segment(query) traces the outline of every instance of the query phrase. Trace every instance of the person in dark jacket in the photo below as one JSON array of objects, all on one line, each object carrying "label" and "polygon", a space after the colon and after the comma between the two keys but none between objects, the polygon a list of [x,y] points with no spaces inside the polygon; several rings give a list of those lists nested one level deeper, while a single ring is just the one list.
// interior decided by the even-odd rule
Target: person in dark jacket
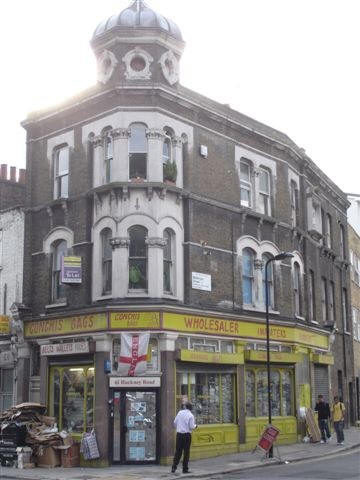
[{"label": "person in dark jacket", "polygon": [[329,404],[324,401],[323,395],[318,395],[318,402],[316,403],[315,410],[318,414],[318,423],[321,434],[321,439],[322,437],[321,443],[325,443],[331,439],[331,434],[330,434],[328,421],[331,416]]}]

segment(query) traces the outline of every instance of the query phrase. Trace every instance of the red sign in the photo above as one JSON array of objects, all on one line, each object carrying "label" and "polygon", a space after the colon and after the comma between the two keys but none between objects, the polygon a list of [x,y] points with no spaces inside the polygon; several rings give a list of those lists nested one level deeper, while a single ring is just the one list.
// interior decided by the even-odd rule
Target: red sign
[{"label": "red sign", "polygon": [[268,452],[277,438],[280,432],[280,430],[275,427],[271,425],[270,425],[265,428],[265,429],[258,443],[258,446],[265,451]]}]

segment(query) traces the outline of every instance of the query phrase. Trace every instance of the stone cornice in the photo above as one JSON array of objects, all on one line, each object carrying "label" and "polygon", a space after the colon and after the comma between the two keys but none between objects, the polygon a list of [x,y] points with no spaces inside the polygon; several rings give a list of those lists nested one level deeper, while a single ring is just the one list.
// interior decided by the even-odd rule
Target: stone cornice
[{"label": "stone cornice", "polygon": [[110,239],[110,243],[113,249],[118,248],[128,248],[130,244],[130,238],[128,237],[112,237],[114,238]]},{"label": "stone cornice", "polygon": [[160,237],[148,237],[147,239],[146,237],[145,243],[147,244],[148,248],[163,248],[165,247],[167,243],[165,239]]}]

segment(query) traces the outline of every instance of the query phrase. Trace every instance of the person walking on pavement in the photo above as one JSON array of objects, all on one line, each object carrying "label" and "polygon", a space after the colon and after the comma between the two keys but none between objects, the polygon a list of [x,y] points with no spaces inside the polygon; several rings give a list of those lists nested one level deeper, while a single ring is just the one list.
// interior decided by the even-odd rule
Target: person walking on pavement
[{"label": "person walking on pavement", "polygon": [[344,421],[345,407],[343,403],[339,401],[339,397],[335,395],[334,399],[334,403],[332,407],[332,419],[334,424],[334,428],[336,433],[337,439],[337,444],[339,445],[343,445],[344,443],[344,435],[343,431],[344,427]]},{"label": "person walking on pavement", "polygon": [[181,409],[176,416],[174,420],[174,426],[176,429],[176,446],[171,472],[175,473],[183,453],[183,473],[190,473],[188,466],[190,453],[191,437],[191,432],[196,428],[195,421],[194,417],[191,411],[193,406],[188,402],[184,406],[185,408]]},{"label": "person walking on pavement", "polygon": [[318,412],[318,424],[321,434],[321,443],[325,443],[331,439],[331,434],[330,434],[328,421],[331,417],[330,408],[328,403],[324,402],[324,399],[323,395],[318,395],[318,401],[315,406],[315,411]]}]

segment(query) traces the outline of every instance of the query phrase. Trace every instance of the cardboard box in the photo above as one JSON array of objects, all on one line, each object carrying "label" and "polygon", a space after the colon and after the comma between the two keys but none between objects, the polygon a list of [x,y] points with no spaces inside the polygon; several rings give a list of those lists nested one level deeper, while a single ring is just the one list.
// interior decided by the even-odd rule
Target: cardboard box
[{"label": "cardboard box", "polygon": [[75,443],[68,447],[60,447],[61,455],[61,466],[65,468],[78,467],[79,467],[80,463],[80,445],[79,443]]},{"label": "cardboard box", "polygon": [[42,455],[38,455],[36,458],[36,462],[38,466],[38,467],[53,468],[61,465],[61,460],[60,451],[52,447],[44,447],[42,450]]}]

